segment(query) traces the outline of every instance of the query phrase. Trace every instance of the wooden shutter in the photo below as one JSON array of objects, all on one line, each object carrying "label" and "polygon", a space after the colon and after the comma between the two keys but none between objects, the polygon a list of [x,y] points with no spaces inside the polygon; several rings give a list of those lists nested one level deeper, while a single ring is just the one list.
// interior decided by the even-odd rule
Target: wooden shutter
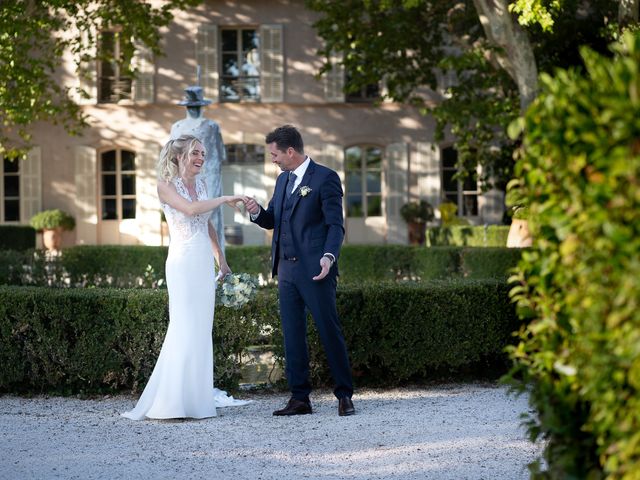
[{"label": "wooden shutter", "polygon": [[478,205],[480,217],[480,221],[485,224],[501,224],[504,211],[504,192],[494,188],[478,196]]},{"label": "wooden shutter", "polygon": [[132,61],[132,65],[136,71],[136,76],[133,87],[134,101],[138,103],[153,103],[155,94],[154,78],[155,70],[153,53],[149,47],[138,41],[135,41],[135,52]]},{"label": "wooden shutter", "polygon": [[432,143],[424,142],[417,142],[417,152],[414,173],[418,182],[418,197],[423,198],[431,204],[435,208],[441,203],[441,182],[440,159],[439,149],[435,148]]},{"label": "wooden shutter", "polygon": [[[338,175],[342,184],[343,194],[345,190],[344,149],[340,146],[336,144],[326,143],[322,148],[321,152],[313,157],[314,161],[335,171]],[[343,202],[343,213],[346,217],[346,212],[344,212],[344,200]]]},{"label": "wooden shutter", "polygon": [[84,91],[88,98],[76,92],[75,98],[77,103],[81,105],[95,104],[97,100],[97,63],[96,59],[97,51],[97,37],[94,31],[91,35],[88,31],[81,31],[80,36],[82,47],[82,51],[85,55],[78,59],[78,88]]},{"label": "wooden shutter", "polygon": [[336,144],[326,143],[322,148],[321,154],[314,158],[317,162],[335,171],[339,176],[344,188],[344,181],[345,177],[344,166],[344,151],[342,147]]},{"label": "wooden shutter", "polygon": [[211,24],[205,24],[198,27],[196,39],[196,61],[201,69],[201,85],[203,88],[205,98],[211,99],[213,102],[217,102],[219,98],[218,50],[218,29],[217,25]]},{"label": "wooden shutter", "polygon": [[341,103],[345,101],[344,87],[345,81],[344,66],[340,63],[342,59],[341,55],[337,54],[332,54],[331,59],[332,69],[324,74],[324,86],[325,98],[326,102]]},{"label": "wooden shutter", "polygon": [[408,154],[408,147],[406,143],[395,143],[387,146],[386,151],[385,185],[384,184],[385,200],[385,213],[387,224],[387,243],[398,244],[406,244],[408,240],[408,227],[400,215],[400,208],[407,202],[408,196],[408,173],[409,169]]},{"label": "wooden shutter", "polygon": [[261,91],[261,101],[267,103],[282,102],[284,98],[284,70],[283,47],[283,25],[264,25],[260,27],[261,54],[261,73],[260,77]]},{"label": "wooden shutter", "polygon": [[157,181],[156,164],[160,150],[160,146],[152,143],[144,146],[140,151],[136,152],[136,210],[137,236],[140,242],[145,245],[161,245],[161,209],[157,193]]},{"label": "wooden shutter", "polygon": [[28,223],[32,216],[42,210],[41,155],[41,151],[40,147],[33,147],[28,153],[27,157],[20,160],[19,171],[20,191],[20,219],[21,223]]},{"label": "wooden shutter", "polygon": [[97,229],[98,215],[96,191],[97,181],[97,154],[96,149],[86,146],[76,146],[74,149],[74,174],[76,193],[76,222],[77,242],[80,244],[97,244]]}]

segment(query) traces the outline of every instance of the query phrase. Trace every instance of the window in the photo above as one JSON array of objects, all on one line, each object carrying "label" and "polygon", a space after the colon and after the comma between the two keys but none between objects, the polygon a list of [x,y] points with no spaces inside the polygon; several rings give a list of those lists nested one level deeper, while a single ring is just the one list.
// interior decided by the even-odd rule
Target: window
[{"label": "window", "polygon": [[478,199],[479,193],[477,180],[470,177],[466,179],[462,182],[454,178],[458,171],[457,166],[457,151],[452,147],[443,148],[441,154],[442,164],[442,188],[445,198],[458,206],[457,214],[461,216],[478,216]]},{"label": "window", "polygon": [[135,153],[130,151],[117,149],[103,152],[100,157],[100,184],[101,216],[102,220],[118,220],[135,218],[136,210],[136,186]]},{"label": "window", "polygon": [[257,29],[221,29],[221,41],[222,67],[220,99],[227,102],[260,101],[260,74],[259,35]]},{"label": "window", "polygon": [[265,145],[243,144],[225,144],[227,160],[229,163],[240,164],[259,164],[264,163],[265,153]]},{"label": "window", "polygon": [[382,151],[379,147],[371,146],[354,146],[346,149],[346,208],[348,217],[365,217],[382,216]]},{"label": "window", "polygon": [[360,88],[357,92],[350,92],[348,87],[351,80],[352,79],[348,71],[346,74],[347,91],[346,96],[346,102],[354,103],[363,102],[371,102],[379,99],[381,94],[380,85],[377,83],[373,84],[369,84]]},{"label": "window", "polygon": [[100,33],[100,54],[98,92],[98,101],[101,103],[116,103],[121,100],[132,99],[131,55],[133,50],[131,46],[131,42],[123,37],[122,33],[115,31],[106,31]]},{"label": "window", "polygon": [[18,159],[3,158],[2,163],[2,169],[0,172],[0,177],[2,181],[0,184],[0,222],[19,222],[20,218],[20,176],[19,167],[20,163]]}]

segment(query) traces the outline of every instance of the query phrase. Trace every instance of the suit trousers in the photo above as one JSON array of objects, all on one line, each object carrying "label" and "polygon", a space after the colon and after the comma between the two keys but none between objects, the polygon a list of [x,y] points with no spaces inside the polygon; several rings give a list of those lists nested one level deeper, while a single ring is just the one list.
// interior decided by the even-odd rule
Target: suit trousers
[{"label": "suit trousers", "polygon": [[336,308],[336,290],[337,280],[334,268],[323,280],[317,281],[311,279],[320,272],[319,264],[317,272],[310,274],[299,261],[287,260],[280,258],[278,264],[279,301],[285,345],[286,376],[293,398],[300,400],[308,400],[311,389],[309,369],[309,356],[307,338],[307,309],[311,314],[325,351],[331,373],[335,384],[334,393],[337,398],[351,397],[353,393],[352,376],[346,345]]}]

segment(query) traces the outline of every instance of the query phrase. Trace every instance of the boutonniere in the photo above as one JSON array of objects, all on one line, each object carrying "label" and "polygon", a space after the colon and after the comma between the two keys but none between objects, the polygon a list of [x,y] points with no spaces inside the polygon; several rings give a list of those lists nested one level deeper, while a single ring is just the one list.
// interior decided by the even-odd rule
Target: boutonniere
[{"label": "boutonniere", "polygon": [[312,190],[309,186],[301,186],[299,190],[299,195],[302,197],[304,197],[308,195]]}]

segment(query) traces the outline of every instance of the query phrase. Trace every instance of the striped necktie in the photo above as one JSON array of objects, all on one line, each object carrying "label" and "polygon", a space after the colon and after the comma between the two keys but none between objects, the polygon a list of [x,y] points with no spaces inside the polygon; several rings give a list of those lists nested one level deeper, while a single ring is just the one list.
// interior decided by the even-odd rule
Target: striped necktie
[{"label": "striped necktie", "polygon": [[293,192],[295,184],[296,176],[297,178],[296,174],[291,171],[290,173],[289,171],[288,183],[286,189],[287,198],[289,198]]}]

